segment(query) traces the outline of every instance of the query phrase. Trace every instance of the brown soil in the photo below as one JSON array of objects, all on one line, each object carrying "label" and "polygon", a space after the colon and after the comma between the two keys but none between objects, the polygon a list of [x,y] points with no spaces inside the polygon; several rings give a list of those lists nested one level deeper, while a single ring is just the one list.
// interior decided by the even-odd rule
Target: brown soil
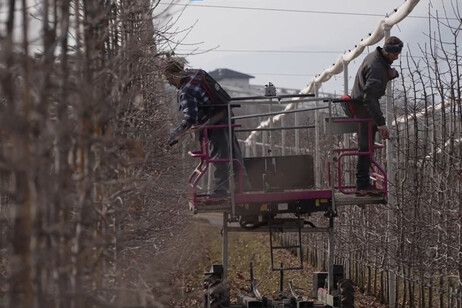
[{"label": "brown soil", "polygon": [[[211,265],[221,263],[221,227],[210,223],[207,219],[198,215],[191,215],[190,220],[191,224],[186,227],[183,235],[179,237],[176,247],[182,252],[170,250],[170,254],[164,254],[162,259],[168,259],[173,265],[168,275],[163,278],[169,280],[167,289],[164,281],[162,290],[157,289],[157,299],[168,307],[202,307],[202,296],[203,292],[202,283],[203,273],[209,271]],[[250,295],[250,277],[249,264],[253,262],[254,276],[258,283],[258,289],[262,295],[270,297],[278,294],[280,276],[279,272],[272,271],[269,244],[269,234],[263,233],[240,232],[229,234],[229,250],[228,277],[231,302],[235,302],[238,293]],[[312,273],[316,270],[305,262],[302,270],[284,271],[284,290],[288,290],[288,282],[292,281],[298,295],[310,297]],[[373,297],[363,295],[356,290],[355,303],[355,308],[383,308],[387,306],[379,304]],[[275,260],[284,260],[285,266],[296,266],[299,262],[299,258],[284,250],[279,250],[275,256]],[[211,219],[216,225],[220,218],[215,216]]]}]

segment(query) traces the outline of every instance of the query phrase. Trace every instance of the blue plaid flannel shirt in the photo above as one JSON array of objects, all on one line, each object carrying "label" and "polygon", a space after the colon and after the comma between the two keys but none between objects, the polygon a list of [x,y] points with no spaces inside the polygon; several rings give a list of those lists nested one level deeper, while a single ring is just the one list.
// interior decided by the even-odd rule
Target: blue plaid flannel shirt
[{"label": "blue plaid flannel shirt", "polygon": [[211,104],[211,101],[208,95],[202,88],[202,87],[196,84],[191,84],[189,81],[192,76],[188,76],[180,87],[178,96],[179,104],[179,109],[183,112],[184,118],[183,116],[182,126],[186,126],[183,128],[187,128],[195,124],[202,124],[208,120],[209,116],[207,109],[203,110],[199,109],[199,106]]}]

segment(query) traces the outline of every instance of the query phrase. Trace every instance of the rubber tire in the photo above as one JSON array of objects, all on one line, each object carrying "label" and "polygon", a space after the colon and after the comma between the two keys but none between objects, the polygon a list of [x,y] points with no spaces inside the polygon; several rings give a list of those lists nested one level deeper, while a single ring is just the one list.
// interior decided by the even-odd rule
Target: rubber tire
[{"label": "rubber tire", "polygon": [[354,308],[354,284],[352,280],[348,279],[343,279],[338,282],[338,288],[340,296],[340,307],[343,308]]}]

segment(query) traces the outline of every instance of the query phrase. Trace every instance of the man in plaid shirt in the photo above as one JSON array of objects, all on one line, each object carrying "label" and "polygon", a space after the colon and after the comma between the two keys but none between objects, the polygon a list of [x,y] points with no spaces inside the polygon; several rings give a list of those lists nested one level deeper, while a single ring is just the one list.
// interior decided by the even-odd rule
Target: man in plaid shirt
[{"label": "man in plaid shirt", "polygon": [[[179,108],[183,113],[183,119],[175,131],[177,133],[184,131],[194,125],[201,125],[207,123],[212,125],[228,124],[227,109],[222,109],[218,112],[212,112],[213,108],[201,108],[202,106],[211,105],[212,102],[207,93],[199,84],[190,82],[194,77],[196,70],[184,70],[183,65],[176,60],[170,58],[164,70],[165,76],[169,83],[179,89],[178,98],[179,104]],[[229,143],[231,137],[232,139],[232,156],[241,162],[244,187],[248,186],[248,181],[239,144],[235,135],[229,136],[229,132],[228,127],[222,128],[208,129],[209,147],[209,151],[211,159],[225,159],[229,158]],[[215,163],[214,180],[214,187],[210,195],[212,197],[224,197],[228,195],[229,181],[230,172],[228,163]],[[234,163],[233,168],[236,181],[239,173],[239,169],[238,164]]]}]

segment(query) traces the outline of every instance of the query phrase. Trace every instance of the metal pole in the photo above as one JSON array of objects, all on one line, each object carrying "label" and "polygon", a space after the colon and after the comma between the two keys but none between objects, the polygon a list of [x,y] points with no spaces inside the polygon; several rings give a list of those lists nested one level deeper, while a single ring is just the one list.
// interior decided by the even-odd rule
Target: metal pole
[{"label": "metal pole", "polygon": [[[352,162],[353,160],[349,157],[347,157],[344,163],[347,168],[342,169],[344,170],[348,170],[348,173],[344,175],[345,177],[345,184],[349,185],[351,184],[353,180],[352,178],[353,176],[350,170],[354,170],[354,166]],[[345,61],[343,63],[344,89],[344,94],[349,94],[349,89],[348,68],[349,62]],[[344,134],[343,137],[343,142],[344,148],[351,148],[350,142],[350,138],[349,134]],[[351,263],[346,261],[344,271],[345,269],[345,278],[350,278],[350,269],[349,264]],[[334,177],[331,177],[332,181],[333,181]],[[334,166],[334,164],[332,164],[332,169]],[[351,208],[350,210],[350,214],[352,212]]]},{"label": "metal pole", "polygon": [[[336,208],[335,199],[333,196],[332,201],[332,206],[329,218],[329,223],[328,246],[328,294],[332,295],[332,293],[335,287],[334,284],[334,276],[333,272],[334,266],[334,228],[334,215],[336,212]],[[334,146],[332,128],[333,123],[332,116],[332,102],[333,101],[329,100],[329,116],[328,135],[328,139],[331,146],[330,153],[329,161],[328,162],[330,165],[331,187],[332,194],[334,197],[334,182],[333,178],[334,170],[334,165],[335,163],[333,159],[334,151],[333,152]]]},{"label": "metal pole", "polygon": [[253,280],[254,282],[253,266],[253,262],[250,262],[250,289],[252,293],[254,292],[254,288],[253,285],[254,287]]},{"label": "metal pole", "polygon": [[212,189],[213,175],[212,168],[209,168],[212,167],[214,168],[213,163],[212,165],[213,166],[210,166],[207,171],[207,192],[210,193],[211,193]]},{"label": "metal pole", "polygon": [[[390,206],[388,208],[388,230],[389,234],[388,239],[389,243],[388,248],[389,246],[388,260],[390,268],[395,268],[395,262],[394,258],[396,255],[396,248],[391,243],[395,242],[391,238],[393,235],[391,231],[395,222],[395,216],[392,207],[395,203],[394,185],[393,180],[394,180],[393,155],[393,145],[389,138],[386,142],[386,153],[388,186],[388,202]],[[392,128],[393,115],[392,100],[391,82],[387,83],[386,96],[386,125],[390,131]],[[396,307],[396,275],[393,271],[389,271],[389,287],[388,289],[389,307],[393,308]],[[384,29],[385,33],[385,39],[390,37],[390,31],[391,27],[385,25]]]},{"label": "metal pole", "polygon": [[328,294],[332,295],[332,293],[334,289],[334,277],[333,273],[334,265],[334,234],[333,223],[334,219],[332,215],[329,218],[329,224],[328,245]]},{"label": "metal pole", "polygon": [[[269,156],[273,156],[273,152],[274,144],[272,130],[270,130],[269,133]],[[269,118],[269,127],[270,129],[273,128],[273,118],[271,115]],[[269,102],[269,111],[271,114],[272,110],[273,101],[270,97]]]},{"label": "metal pole", "polygon": [[267,146],[267,135],[268,131],[262,131],[262,157],[267,156],[267,154],[268,154],[266,150]]},{"label": "metal pole", "polygon": [[[283,129],[281,132],[281,155],[284,156],[286,155],[286,130]],[[285,127],[285,117],[282,117],[281,122],[281,127]]]},{"label": "metal pole", "polygon": [[[320,134],[319,123],[320,125],[319,117],[320,115],[318,110],[316,108],[315,113],[315,147],[316,151],[315,156],[315,188],[320,188],[321,179],[320,178]],[[319,97],[319,93],[318,84],[315,84],[315,98]],[[318,101],[316,101],[314,106],[318,107]]]},{"label": "metal pole", "polygon": [[228,259],[228,235],[227,216],[228,215],[225,211],[223,214],[223,228],[222,251],[222,255],[223,275],[223,279],[227,279]]},{"label": "metal pole", "polygon": [[235,217],[235,196],[234,169],[233,154],[234,138],[232,124],[232,113],[231,104],[228,104],[227,108],[228,108],[227,112],[228,118],[228,129],[229,145],[228,143],[229,149],[229,174],[229,190],[232,208],[232,217]]},{"label": "metal pole", "polygon": [[[295,154],[300,154],[300,150],[299,135],[299,131],[297,128],[294,133],[295,133]],[[297,127],[299,126],[299,113],[297,112],[295,113],[294,126]],[[295,110],[298,109],[298,104],[295,104]]]},{"label": "metal pole", "polygon": [[[333,122],[332,111],[332,101],[333,100],[329,99],[328,104],[329,108],[328,109],[329,113],[328,114],[329,124],[327,127],[327,131],[328,141],[330,145],[330,151],[328,160],[328,164],[330,165],[329,171],[329,175],[331,179],[330,184],[330,188],[332,193],[332,197],[335,193],[334,185],[335,187],[334,175],[336,171],[335,169],[334,152],[334,140],[333,135],[332,128],[334,124]],[[333,196],[332,200],[332,214],[333,214],[337,213],[336,208],[335,198]]]},{"label": "metal pole", "polygon": [[[349,94],[349,89],[348,84],[349,86],[348,73],[348,68],[349,62],[345,61],[343,63],[344,84],[344,94]],[[350,142],[349,135],[344,133],[343,140],[344,138],[343,143],[345,148],[350,148]],[[350,185],[351,181],[351,173],[349,173],[349,175],[345,177],[345,183]],[[351,164],[351,159],[348,158],[349,159],[345,162],[349,167]],[[349,168],[348,168],[349,171],[351,169]],[[347,168],[343,169],[347,170]]]},{"label": "metal pole", "polygon": [[345,61],[343,62],[343,66],[344,84],[344,94],[348,94],[349,93],[348,82],[348,66],[349,62]]},{"label": "metal pole", "polygon": [[283,267],[284,269],[284,265],[281,261],[280,266],[281,270],[280,271],[280,279],[279,283],[280,283],[279,291],[282,292],[283,292],[284,288],[283,286],[284,284],[284,272]]},{"label": "metal pole", "polygon": [[251,154],[251,149],[249,145],[245,143],[243,143],[243,144],[245,151],[245,157],[249,157],[251,156],[250,152]]}]

